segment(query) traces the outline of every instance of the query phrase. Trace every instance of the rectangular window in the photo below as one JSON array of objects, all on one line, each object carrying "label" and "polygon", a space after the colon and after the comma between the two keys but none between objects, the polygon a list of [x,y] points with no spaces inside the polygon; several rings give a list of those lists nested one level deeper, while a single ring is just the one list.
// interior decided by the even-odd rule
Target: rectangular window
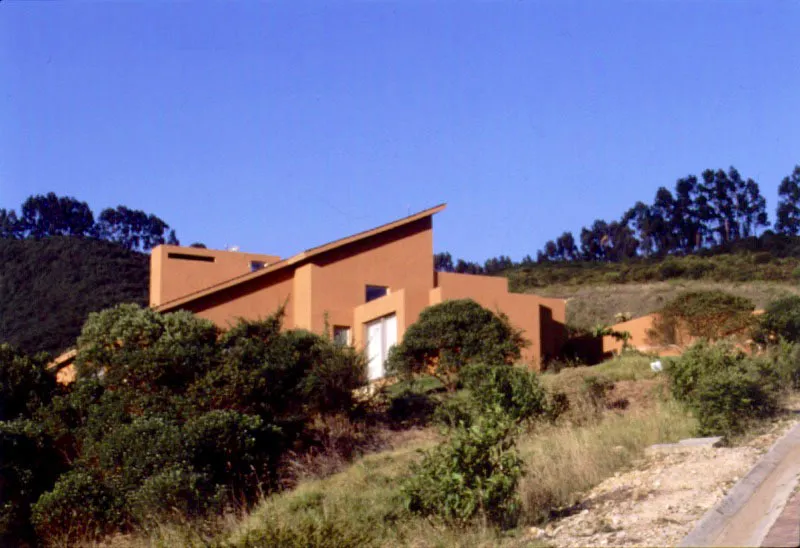
[{"label": "rectangular window", "polygon": [[367,285],[366,288],[366,303],[376,299],[386,296],[389,292],[388,287],[383,286]]},{"label": "rectangular window", "polygon": [[265,262],[261,261],[251,261],[250,264],[250,272],[254,272],[263,268],[268,265]]},{"label": "rectangular window", "polygon": [[194,261],[205,262],[215,262],[215,258],[213,256],[209,256],[195,255],[183,253],[168,253],[168,258],[173,259]]},{"label": "rectangular window", "polygon": [[345,346],[350,344],[350,326],[333,326],[333,339],[334,343],[338,345]]},{"label": "rectangular window", "polygon": [[368,380],[374,380],[382,378],[385,374],[385,363],[390,350],[397,342],[397,321],[395,313],[365,324],[365,334],[367,343],[368,375]]}]

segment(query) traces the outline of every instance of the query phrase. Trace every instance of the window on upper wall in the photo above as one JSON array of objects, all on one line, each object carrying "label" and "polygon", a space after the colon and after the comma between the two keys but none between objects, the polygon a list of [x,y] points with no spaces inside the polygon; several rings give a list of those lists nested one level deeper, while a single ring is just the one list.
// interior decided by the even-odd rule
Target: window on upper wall
[{"label": "window on upper wall", "polygon": [[250,268],[251,272],[254,272],[263,268],[266,266],[266,263],[262,261],[251,261],[250,264]]},{"label": "window on upper wall", "polygon": [[334,343],[338,345],[345,346],[350,344],[350,326],[333,326],[333,339]]},{"label": "window on upper wall", "polygon": [[368,302],[382,297],[388,295],[389,291],[388,287],[383,286],[367,285],[366,288],[366,302]]}]

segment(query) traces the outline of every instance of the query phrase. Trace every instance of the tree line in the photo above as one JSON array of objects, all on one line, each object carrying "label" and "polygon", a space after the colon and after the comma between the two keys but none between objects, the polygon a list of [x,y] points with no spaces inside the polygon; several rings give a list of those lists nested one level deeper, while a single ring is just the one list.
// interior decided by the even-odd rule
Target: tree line
[{"label": "tree line", "polygon": [[27,198],[21,206],[19,216],[15,210],[0,208],[0,238],[13,239],[32,239],[37,240],[54,236],[67,236],[98,239],[113,242],[128,250],[139,251],[147,251],[160,244],[180,245],[176,234],[165,221],[154,215],[120,205],[115,208],[105,208],[96,219],[87,203],[68,196],[59,196],[51,192],[45,195],[33,195]]},{"label": "tree line", "polygon": [[664,186],[658,188],[652,203],[637,202],[617,220],[608,221],[600,219],[581,229],[578,239],[569,230],[549,241],[537,252],[535,261],[529,254],[518,263],[503,255],[489,259],[483,265],[459,259],[455,262],[449,252],[435,255],[435,268],[440,271],[476,274],[496,274],[515,266],[528,266],[538,263],[579,261],[596,262],[617,262],[640,257],[663,257],[669,255],[685,255],[713,249],[728,250],[737,243],[759,236],[759,230],[767,230],[760,235],[797,236],[800,232],[800,164],[781,181],[778,189],[779,199],[776,211],[776,221],[771,231],[765,200],[756,181],[742,176],[736,168],[703,171],[700,176],[690,175],[677,180],[672,191]]}]

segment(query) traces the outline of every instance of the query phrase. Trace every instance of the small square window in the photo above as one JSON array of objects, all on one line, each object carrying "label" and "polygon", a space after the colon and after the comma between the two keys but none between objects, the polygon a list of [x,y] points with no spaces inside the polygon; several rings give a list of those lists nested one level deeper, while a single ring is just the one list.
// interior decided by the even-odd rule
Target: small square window
[{"label": "small square window", "polygon": [[250,271],[253,272],[262,269],[266,266],[267,266],[265,262],[261,261],[251,261],[250,264]]},{"label": "small square window", "polygon": [[350,327],[346,326],[333,326],[333,339],[334,343],[338,345],[345,346],[350,344]]},{"label": "small square window", "polygon": [[383,286],[367,285],[366,288],[366,302],[367,302],[386,296],[389,292],[388,287]]}]

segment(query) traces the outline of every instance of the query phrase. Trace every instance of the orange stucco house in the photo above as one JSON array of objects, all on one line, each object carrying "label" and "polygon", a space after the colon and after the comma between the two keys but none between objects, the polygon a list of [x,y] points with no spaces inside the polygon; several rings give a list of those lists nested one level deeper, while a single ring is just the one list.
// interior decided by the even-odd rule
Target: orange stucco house
[{"label": "orange stucco house", "polygon": [[504,312],[531,343],[523,352],[523,360],[534,368],[559,352],[564,341],[565,301],[533,295],[508,293],[507,278],[434,272],[432,218],[446,206],[440,205],[408,217],[307,250],[284,260],[276,256],[163,245],[151,250],[150,305],[159,311],[188,310],[225,328],[239,318],[254,319],[267,316],[285,304],[285,327],[322,332],[327,322],[335,339],[366,350],[369,361],[369,379],[378,379],[384,375],[384,364],[389,348],[398,341],[424,308],[448,299],[471,298],[487,308]]}]

